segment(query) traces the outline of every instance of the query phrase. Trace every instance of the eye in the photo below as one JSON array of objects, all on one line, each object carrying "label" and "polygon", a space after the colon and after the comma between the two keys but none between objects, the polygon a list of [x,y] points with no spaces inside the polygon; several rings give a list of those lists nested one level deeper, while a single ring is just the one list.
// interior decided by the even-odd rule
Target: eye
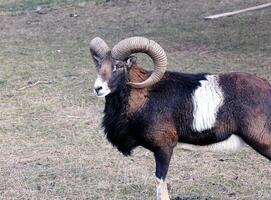
[{"label": "eye", "polygon": [[123,68],[123,66],[119,64],[115,64],[113,67],[112,73],[113,72],[114,72],[118,70],[119,69]]},{"label": "eye", "polygon": [[115,72],[116,71],[118,67],[115,65],[113,67],[113,72]]}]

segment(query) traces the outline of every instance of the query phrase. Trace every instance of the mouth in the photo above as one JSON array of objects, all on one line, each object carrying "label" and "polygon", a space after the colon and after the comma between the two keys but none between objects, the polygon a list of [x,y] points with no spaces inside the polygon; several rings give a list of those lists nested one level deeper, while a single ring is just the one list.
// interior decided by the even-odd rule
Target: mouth
[{"label": "mouth", "polygon": [[98,94],[95,90],[93,91],[96,97],[102,98],[109,94],[110,92],[111,91],[102,92],[98,92]]}]

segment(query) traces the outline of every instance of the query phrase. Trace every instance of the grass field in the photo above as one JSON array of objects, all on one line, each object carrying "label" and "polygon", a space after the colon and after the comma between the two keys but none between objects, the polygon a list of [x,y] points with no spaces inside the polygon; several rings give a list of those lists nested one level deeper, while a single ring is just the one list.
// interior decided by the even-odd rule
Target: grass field
[{"label": "grass field", "polygon": [[[203,17],[212,14],[239,9],[269,1],[267,0],[236,0],[232,1],[204,0],[193,1],[177,0],[173,1],[149,0],[111,1],[107,3],[102,1],[84,2],[80,0],[37,0],[0,0],[0,199],[99,199],[103,200],[112,199],[155,199],[154,159],[151,153],[141,148],[136,149],[132,157],[124,157],[107,142],[100,127],[104,100],[95,98],[92,92],[96,72],[88,51],[88,42],[95,36],[103,37],[111,46],[121,39],[129,36],[140,35],[154,39],[164,47],[168,55],[169,69],[186,72],[198,72],[207,71],[216,73],[220,72],[241,71],[258,75],[271,81],[271,14],[270,9],[239,15],[234,17],[211,21],[204,21]],[[248,148],[238,154],[226,155],[210,153],[187,152],[176,147],[168,175],[171,197],[176,200],[229,199],[271,199],[271,166],[269,161]],[[33,11],[39,4],[46,5],[49,9],[47,14],[41,15]],[[143,56],[139,61],[145,67],[150,67],[150,61]]]}]

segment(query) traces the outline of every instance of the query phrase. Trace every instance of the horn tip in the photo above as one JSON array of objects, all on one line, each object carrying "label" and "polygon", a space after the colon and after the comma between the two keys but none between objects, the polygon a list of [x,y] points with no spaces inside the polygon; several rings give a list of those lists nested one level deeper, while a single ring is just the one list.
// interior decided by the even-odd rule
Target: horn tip
[{"label": "horn tip", "polygon": [[131,87],[139,89],[140,88],[142,88],[140,83],[127,82],[127,85]]}]

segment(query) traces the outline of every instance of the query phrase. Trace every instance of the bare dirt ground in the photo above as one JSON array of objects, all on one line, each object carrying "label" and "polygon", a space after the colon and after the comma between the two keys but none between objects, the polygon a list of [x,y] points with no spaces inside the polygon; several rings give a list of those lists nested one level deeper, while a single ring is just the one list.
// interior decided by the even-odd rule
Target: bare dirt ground
[{"label": "bare dirt ground", "polygon": [[[105,140],[100,124],[104,101],[93,96],[92,88],[96,75],[95,69],[88,52],[88,42],[95,36],[101,36],[111,45],[128,36],[140,35],[154,39],[162,45],[168,53],[169,69],[186,72],[218,72],[241,71],[256,74],[271,81],[271,13],[269,9],[213,21],[203,21],[204,16],[251,6],[269,1],[250,0],[244,1],[240,0],[228,1],[209,0],[187,1],[181,0],[169,1],[155,0],[143,1],[135,0],[104,3],[98,2],[65,4],[51,6],[47,14],[41,15],[31,10],[23,10],[15,12],[7,12],[7,0],[1,0],[0,5],[0,199],[146,199],[155,199],[154,159],[151,153],[141,147],[135,150],[132,157],[124,157]],[[168,175],[171,198],[176,200],[207,199],[271,199],[271,163],[248,147],[238,154],[226,155],[210,153],[187,152],[176,147]],[[147,67],[151,66],[149,60],[142,56],[141,64]]]}]

